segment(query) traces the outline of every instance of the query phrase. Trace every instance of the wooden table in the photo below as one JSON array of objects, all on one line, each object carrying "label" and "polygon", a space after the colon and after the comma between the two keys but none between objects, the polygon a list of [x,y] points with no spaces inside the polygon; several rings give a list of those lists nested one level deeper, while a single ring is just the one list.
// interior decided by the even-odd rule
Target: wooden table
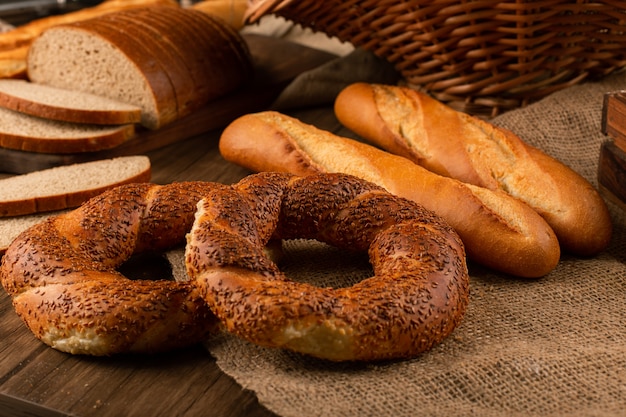
[{"label": "wooden table", "polygon": [[[259,404],[254,394],[244,390],[231,378],[220,371],[214,359],[201,345],[180,351],[150,356],[119,356],[100,358],[74,356],[56,351],[37,340],[13,311],[9,297],[0,289],[0,416],[129,416],[232,416],[262,417],[275,415]],[[217,147],[221,129],[215,129],[188,139],[145,152],[151,158],[153,170],[153,182],[161,184],[187,180],[202,180],[233,183],[251,172],[222,160]],[[308,122],[337,131],[340,127],[329,108],[304,110],[293,114]],[[294,55],[291,60],[302,60],[302,56]]]}]

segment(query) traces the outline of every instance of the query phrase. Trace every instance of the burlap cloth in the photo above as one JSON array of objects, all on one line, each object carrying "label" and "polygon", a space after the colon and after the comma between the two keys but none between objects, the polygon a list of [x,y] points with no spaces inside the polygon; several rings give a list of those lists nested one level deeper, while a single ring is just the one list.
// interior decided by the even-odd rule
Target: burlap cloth
[{"label": "burlap cloth", "polygon": [[[225,334],[208,342],[207,347],[221,369],[246,389],[253,391],[261,404],[281,416],[391,416],[508,416],[626,416],[626,314],[625,215],[619,208],[609,203],[614,220],[614,237],[608,250],[591,259],[582,259],[564,254],[557,268],[547,276],[538,280],[514,279],[470,263],[471,295],[469,308],[463,322],[443,344],[413,360],[381,363],[335,364],[280,350],[259,347]],[[597,167],[600,144],[606,139],[600,130],[603,93],[626,87],[626,74],[621,73],[597,82],[571,87],[526,108],[506,113],[494,119],[494,123],[511,129],[527,141],[567,164],[597,186]],[[346,285],[371,274],[365,255],[351,255],[314,242],[293,241],[285,243],[286,258],[281,267],[291,278],[314,281],[319,285]]]}]

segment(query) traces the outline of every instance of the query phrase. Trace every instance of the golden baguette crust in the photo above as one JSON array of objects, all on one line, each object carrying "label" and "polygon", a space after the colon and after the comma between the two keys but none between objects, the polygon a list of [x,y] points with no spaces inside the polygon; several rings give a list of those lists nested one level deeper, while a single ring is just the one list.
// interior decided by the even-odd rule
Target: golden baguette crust
[{"label": "golden baguette crust", "polygon": [[612,225],[607,206],[599,194],[588,181],[564,164],[524,142],[515,134],[485,121],[454,110],[425,94],[409,88],[375,84],[356,83],[345,88],[335,100],[335,112],[340,122],[369,142],[388,151],[405,157],[433,172],[492,190],[502,190],[528,204],[542,216],[554,230],[564,251],[579,255],[594,255],[606,248],[610,240]]},{"label": "golden baguette crust", "polygon": [[544,219],[528,206],[505,193],[468,185],[456,180],[435,174],[406,159],[351,139],[340,137],[276,112],[261,112],[240,117],[227,127],[220,138],[219,149],[225,159],[254,171],[278,171],[301,175],[309,175],[321,172],[337,172],[354,175],[374,183],[397,195],[414,201],[439,215],[451,225],[461,237],[468,256],[478,263],[508,274],[524,277],[540,277],[550,272],[559,262],[560,249],[555,235]]}]

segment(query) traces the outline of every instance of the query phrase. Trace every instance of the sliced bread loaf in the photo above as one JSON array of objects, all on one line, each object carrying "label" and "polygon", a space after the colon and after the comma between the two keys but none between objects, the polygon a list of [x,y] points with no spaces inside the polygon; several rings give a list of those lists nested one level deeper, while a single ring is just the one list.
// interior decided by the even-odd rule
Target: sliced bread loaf
[{"label": "sliced bread loaf", "polygon": [[31,83],[27,80],[9,79],[0,79],[0,107],[6,108],[42,118],[68,122],[115,125],[137,123],[141,120],[141,107],[106,98],[86,93]]},{"label": "sliced bread loaf", "polygon": [[[188,103],[194,95],[194,88],[193,81],[187,69],[182,62],[174,58],[173,53],[169,48],[154,36],[150,36],[145,30],[135,22],[131,23],[127,22],[121,18],[109,18],[103,17],[91,22],[91,28],[121,48],[128,48],[136,54],[142,53],[151,58],[171,83],[177,119],[189,113],[186,109]],[[112,16],[116,16],[123,13],[116,13]]]},{"label": "sliced bread loaf", "polygon": [[0,180],[0,216],[16,216],[76,207],[88,199],[112,187],[126,183],[148,181],[151,176],[151,166],[149,158],[145,156],[126,156],[115,158],[62,166],[11,177]]},{"label": "sliced bread loaf", "polygon": [[[249,56],[242,53],[245,43],[242,37],[223,21],[213,18],[210,24],[199,24],[199,15],[210,16],[196,10],[164,6],[119,11],[121,17],[106,15],[88,21],[56,26],[48,29],[32,42],[27,59],[29,79],[35,83],[87,92],[133,104],[142,108],[142,125],[154,130],[185,115],[211,100],[234,90],[250,79],[252,67]],[[191,69],[201,76],[193,79]],[[146,25],[151,25],[154,29],[146,31]],[[212,40],[199,42],[199,38]],[[167,37],[172,41],[162,42]],[[238,40],[233,42],[232,35]]]},{"label": "sliced bread loaf", "polygon": [[134,124],[118,125],[98,125],[63,122],[37,117],[0,107],[0,147],[11,149],[43,153],[78,153],[109,149],[119,145],[135,135],[135,128]]},{"label": "sliced bread loaf", "polygon": [[95,31],[88,21],[53,27],[43,32],[31,45],[27,60],[29,78],[32,82],[67,89],[85,92],[118,100],[142,107],[142,124],[152,129],[156,129],[174,120],[177,117],[174,92],[169,80],[154,58],[144,53],[139,54],[127,43],[117,45]]}]

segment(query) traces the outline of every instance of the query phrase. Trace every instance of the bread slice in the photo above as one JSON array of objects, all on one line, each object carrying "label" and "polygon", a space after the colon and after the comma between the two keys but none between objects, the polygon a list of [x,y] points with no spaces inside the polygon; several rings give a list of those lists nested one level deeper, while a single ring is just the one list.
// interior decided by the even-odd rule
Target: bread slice
[{"label": "bread slice", "polygon": [[78,206],[88,199],[108,189],[125,183],[150,181],[151,173],[151,165],[148,156],[128,156],[62,166],[11,177],[0,180],[0,216],[16,216],[72,208]]},{"label": "bread slice", "polygon": [[108,149],[115,147],[135,136],[135,125],[131,124],[121,125],[98,125],[63,122],[37,117],[0,107],[0,147],[19,150],[42,153],[58,153],[62,154],[87,152]]},{"label": "bread slice", "polygon": [[141,114],[141,107],[86,93],[32,83],[26,80],[12,79],[0,79],[0,106],[12,110],[43,118],[68,122],[95,124],[116,125],[136,123],[140,122]]}]

